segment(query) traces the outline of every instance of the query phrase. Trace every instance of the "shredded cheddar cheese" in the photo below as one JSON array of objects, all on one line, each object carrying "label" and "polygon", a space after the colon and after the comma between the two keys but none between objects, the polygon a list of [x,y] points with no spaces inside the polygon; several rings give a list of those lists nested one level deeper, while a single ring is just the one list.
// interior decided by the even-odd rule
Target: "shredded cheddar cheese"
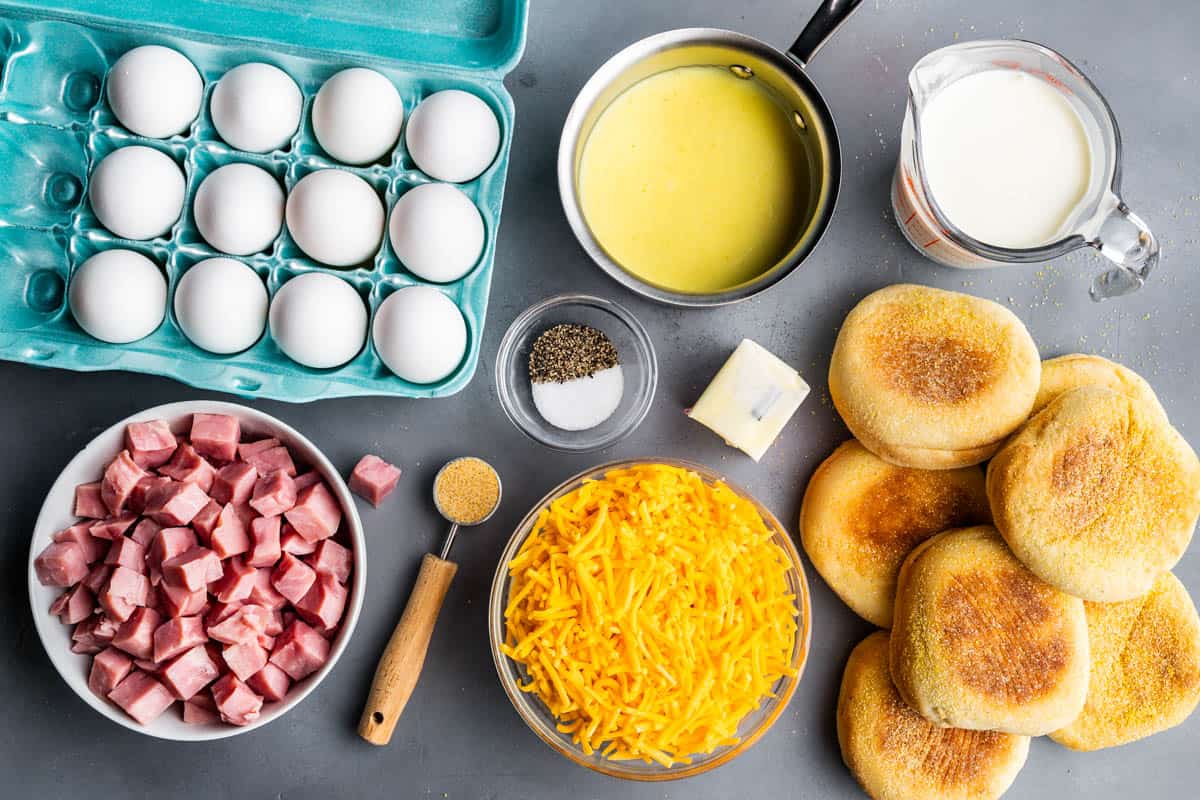
[{"label": "shredded cheddar cheese", "polygon": [[779,679],[792,674],[791,657],[797,633],[796,599],[787,580],[791,562],[753,505],[720,482],[710,486],[694,472],[668,465],[648,464],[612,471],[556,500],[542,512],[532,532],[507,567],[512,580],[507,607],[505,655],[522,665],[528,680],[519,688],[537,695],[582,750],[616,760],[640,759],[668,766],[737,742],[739,722],[771,695]]}]

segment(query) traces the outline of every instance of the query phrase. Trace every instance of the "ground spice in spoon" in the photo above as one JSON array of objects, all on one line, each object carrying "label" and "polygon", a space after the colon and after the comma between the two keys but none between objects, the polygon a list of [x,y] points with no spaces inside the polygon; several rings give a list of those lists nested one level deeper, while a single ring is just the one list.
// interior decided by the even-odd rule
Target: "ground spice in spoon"
[{"label": "ground spice in spoon", "polygon": [[468,525],[478,522],[487,516],[498,503],[500,487],[495,471],[485,462],[475,457],[458,458],[447,464],[437,477],[434,488],[436,505],[446,517],[455,522]]}]

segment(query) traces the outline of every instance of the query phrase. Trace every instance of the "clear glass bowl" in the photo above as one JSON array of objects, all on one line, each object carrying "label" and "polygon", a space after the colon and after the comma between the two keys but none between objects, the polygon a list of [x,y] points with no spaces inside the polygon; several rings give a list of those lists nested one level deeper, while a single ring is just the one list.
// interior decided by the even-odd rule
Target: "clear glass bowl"
[{"label": "clear glass bowl", "polygon": [[[657,363],[653,345],[644,327],[630,312],[616,303],[602,298],[579,294],[564,294],[541,301],[528,308],[515,319],[503,337],[497,354],[495,383],[501,406],[512,423],[531,439],[553,449],[568,452],[586,452],[610,446],[627,436],[640,425],[649,411],[657,383]],[[548,328],[561,323],[588,325],[606,334],[617,350],[624,378],[624,392],[618,407],[610,417],[595,427],[578,432],[556,428],[541,417],[534,404],[528,370],[528,360],[534,341]]]},{"label": "clear glass bowl", "polygon": [[[500,558],[491,589],[488,621],[490,642],[494,661],[501,683],[521,718],[546,744],[573,762],[609,776],[640,781],[658,781],[678,779],[702,774],[730,761],[750,748],[778,719],[796,690],[809,652],[811,625],[811,613],[808,586],[799,554],[785,528],[769,510],[742,488],[708,467],[690,462],[666,458],[612,461],[577,474],[556,487],[532,508],[515,530]],[[738,726],[738,744],[719,748],[708,754],[692,754],[692,763],[665,767],[659,764],[636,761],[611,761],[598,754],[588,755],[565,734],[556,729],[556,719],[536,695],[520,691],[518,684],[529,679],[523,668],[503,654],[501,648],[506,632],[504,613],[510,592],[511,581],[507,567],[533,529],[540,512],[552,502],[577,488],[586,480],[599,478],[611,470],[652,463],[680,467],[697,472],[708,484],[720,481],[753,504],[767,525],[775,531],[775,540],[787,554],[792,566],[789,576],[789,588],[797,598],[797,634],[794,642],[791,663],[796,672],[795,677],[784,677],[774,688],[774,697],[766,699],[759,708],[747,715]]]}]

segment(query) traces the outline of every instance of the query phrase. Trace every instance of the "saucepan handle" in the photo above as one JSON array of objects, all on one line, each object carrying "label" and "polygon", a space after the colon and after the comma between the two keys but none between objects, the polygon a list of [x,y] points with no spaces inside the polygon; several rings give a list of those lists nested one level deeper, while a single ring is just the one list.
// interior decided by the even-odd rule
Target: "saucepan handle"
[{"label": "saucepan handle", "polygon": [[786,52],[802,66],[806,66],[820,48],[861,4],[863,0],[823,0],[817,10],[799,36]]}]

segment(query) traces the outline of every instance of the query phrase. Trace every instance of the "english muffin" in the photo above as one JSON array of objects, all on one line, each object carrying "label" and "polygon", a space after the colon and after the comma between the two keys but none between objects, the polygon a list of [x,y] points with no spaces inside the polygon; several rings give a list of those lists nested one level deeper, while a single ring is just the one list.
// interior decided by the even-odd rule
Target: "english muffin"
[{"label": "english muffin", "polygon": [[1083,708],[1088,686],[1089,654],[1083,603],[1036,577],[1015,558],[992,526],[980,526],[941,533],[918,546],[905,561],[900,571],[890,646],[890,672],[901,697],[930,722],[945,726],[1037,736],[1056,730],[1074,720]]},{"label": "english muffin", "polygon": [[1067,391],[1083,386],[1104,386],[1125,395],[1143,400],[1148,405],[1160,412],[1163,418],[1167,416],[1151,386],[1138,374],[1122,365],[1096,355],[1070,354],[1042,361],[1040,387],[1031,414],[1036,414],[1056,398]]},{"label": "english muffin", "polygon": [[1148,595],[1117,603],[1085,603],[1092,660],[1087,702],[1081,715],[1069,725],[1050,734],[1050,738],[1072,749],[1088,751],[1125,744],[1174,727],[1184,721],[1200,703],[1200,617],[1186,589],[1172,573],[1165,573],[1157,579]]},{"label": "english muffin", "polygon": [[852,610],[879,627],[890,628],[897,573],[905,557],[918,543],[943,530],[990,522],[983,470],[977,466],[935,471],[895,466],[871,453],[854,439],[840,445],[815,471],[806,489],[800,514],[800,534],[808,556],[825,581]]},{"label": "english muffin", "polygon": [[1187,547],[1200,513],[1200,464],[1194,451],[1154,408],[1142,401],[1103,387],[1084,386],[1061,394],[1009,441],[988,466],[987,489],[995,524],[1016,555],[1038,576],[1062,590],[1090,601],[1111,602],[1131,599],[1146,593],[1159,575],[1173,567]]},{"label": "english muffin", "polygon": [[980,463],[991,456],[1011,432],[1027,419],[1038,390],[1041,364],[1035,344],[1020,320],[1002,305],[972,296],[914,285],[897,284],[869,294],[848,314],[837,338],[830,363],[829,384],[832,401],[853,434],[868,450],[897,465],[928,469],[944,469]]},{"label": "english muffin", "polygon": [[1028,737],[989,731],[972,731],[934,726],[903,702],[890,680],[888,665],[888,633],[880,631],[869,636],[854,649],[846,666],[838,700],[837,729],[843,759],[865,792],[875,800],[993,800],[1003,795],[1025,763],[1030,741]]}]

